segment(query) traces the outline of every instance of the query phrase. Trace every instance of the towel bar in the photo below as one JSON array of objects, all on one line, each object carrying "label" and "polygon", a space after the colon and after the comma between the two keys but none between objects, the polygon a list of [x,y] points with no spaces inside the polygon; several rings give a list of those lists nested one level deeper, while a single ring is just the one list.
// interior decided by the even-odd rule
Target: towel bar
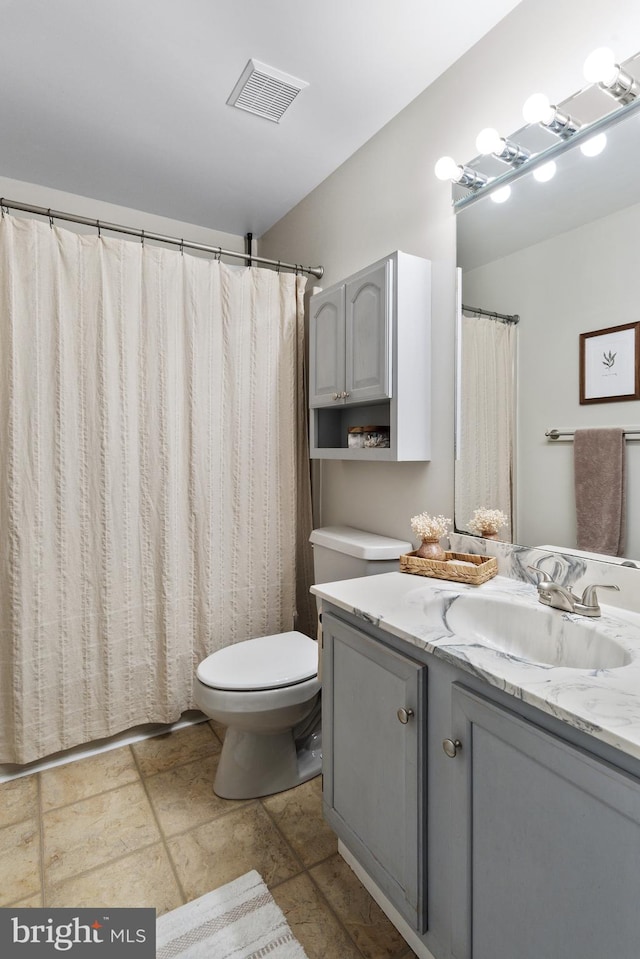
[{"label": "towel bar", "polygon": [[[550,440],[554,441],[559,439],[561,437],[573,437],[575,434],[575,430],[559,430],[554,428],[545,432],[545,437]],[[640,429],[625,429],[624,432],[625,437],[640,437]]]}]

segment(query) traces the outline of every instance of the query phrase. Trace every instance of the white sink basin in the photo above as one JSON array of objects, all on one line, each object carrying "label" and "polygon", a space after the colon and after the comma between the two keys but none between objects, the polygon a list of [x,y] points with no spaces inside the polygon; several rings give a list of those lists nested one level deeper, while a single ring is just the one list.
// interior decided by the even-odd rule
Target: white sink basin
[{"label": "white sink basin", "polygon": [[445,618],[448,628],[463,639],[494,648],[527,661],[551,666],[590,670],[618,668],[629,664],[632,658],[629,652],[610,635],[600,620],[573,616],[540,604],[535,606],[494,598],[464,594],[456,598],[447,610]]}]

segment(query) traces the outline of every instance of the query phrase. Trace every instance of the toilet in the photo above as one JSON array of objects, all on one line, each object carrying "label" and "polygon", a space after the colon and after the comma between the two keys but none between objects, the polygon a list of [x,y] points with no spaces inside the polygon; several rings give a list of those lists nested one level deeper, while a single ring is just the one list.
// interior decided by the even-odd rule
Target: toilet
[{"label": "toilet", "polygon": [[[202,713],[227,727],[213,788],[219,797],[231,799],[255,798],[289,789],[318,775],[322,766],[320,719],[320,681],[318,677],[318,647],[316,641],[296,630],[239,642],[216,651],[198,665],[194,686],[194,700]],[[399,556],[413,549],[410,543],[344,526],[315,529],[310,538],[313,547],[315,583],[330,582],[397,570]]]}]

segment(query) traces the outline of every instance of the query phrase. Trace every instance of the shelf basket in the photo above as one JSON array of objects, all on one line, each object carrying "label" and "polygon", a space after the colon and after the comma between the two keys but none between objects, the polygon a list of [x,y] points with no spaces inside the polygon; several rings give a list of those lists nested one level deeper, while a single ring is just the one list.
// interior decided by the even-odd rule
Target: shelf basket
[{"label": "shelf basket", "polygon": [[[479,585],[489,580],[498,573],[497,558],[482,555],[451,552],[445,552],[446,560],[442,561],[427,559],[417,556],[415,552],[400,556],[400,571],[412,574],[449,580],[454,582],[475,585]],[[457,560],[467,563],[472,563],[474,568],[449,562],[449,560]]]}]

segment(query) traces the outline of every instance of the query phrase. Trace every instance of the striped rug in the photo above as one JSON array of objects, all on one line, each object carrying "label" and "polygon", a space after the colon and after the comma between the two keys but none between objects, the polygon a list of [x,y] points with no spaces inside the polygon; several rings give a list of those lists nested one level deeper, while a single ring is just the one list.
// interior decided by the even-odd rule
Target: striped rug
[{"label": "striped rug", "polygon": [[305,952],[293,935],[284,916],[258,873],[253,870],[220,888],[159,917],[156,932],[156,959],[250,959],[307,959]]}]

